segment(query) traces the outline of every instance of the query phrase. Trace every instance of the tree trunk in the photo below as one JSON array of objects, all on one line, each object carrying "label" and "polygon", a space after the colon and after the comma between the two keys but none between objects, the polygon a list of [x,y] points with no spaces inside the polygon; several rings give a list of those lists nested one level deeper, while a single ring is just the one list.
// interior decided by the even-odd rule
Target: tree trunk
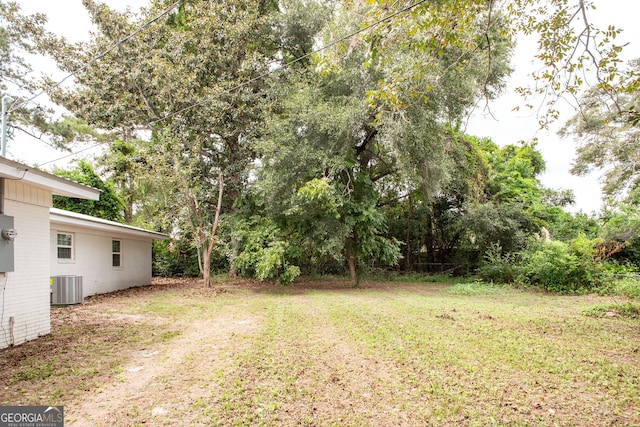
[{"label": "tree trunk", "polygon": [[203,282],[205,287],[211,287],[210,261],[211,255],[211,251],[207,250],[208,247],[203,250],[202,257],[202,266]]},{"label": "tree trunk", "polygon": [[124,222],[127,224],[131,224],[133,221],[133,203],[130,197],[127,197],[124,204],[123,214],[124,218]]},{"label": "tree trunk", "polygon": [[198,247],[196,247],[197,253],[198,266],[200,274],[204,277],[203,266],[203,262],[201,252],[202,254],[200,247],[204,248],[205,246],[205,241],[202,237],[200,241]]},{"label": "tree trunk", "polygon": [[413,212],[413,199],[411,194],[409,194],[408,201],[408,211],[407,224],[406,241],[405,239],[406,245],[405,268],[408,272],[413,270],[413,266],[411,254],[411,224]]},{"label": "tree trunk", "polygon": [[131,224],[133,221],[133,211],[125,206],[124,211],[124,222],[127,224]]},{"label": "tree trunk", "polygon": [[204,286],[209,288],[211,284],[210,263],[211,256],[214,246],[221,209],[224,185],[223,184],[223,177],[222,173],[219,173],[218,178],[219,183],[218,194],[218,199],[214,219],[212,226],[210,235],[208,240],[203,241],[202,256],[202,270]]},{"label": "tree trunk", "polygon": [[347,261],[351,279],[354,286],[358,286],[358,280],[357,269],[356,260],[357,262],[355,255],[352,250],[346,248],[345,252],[345,256]]},{"label": "tree trunk", "polygon": [[235,236],[231,236],[231,252],[229,256],[229,277],[237,277],[237,269],[235,265],[234,266],[234,261],[238,254],[239,250],[239,242]]}]

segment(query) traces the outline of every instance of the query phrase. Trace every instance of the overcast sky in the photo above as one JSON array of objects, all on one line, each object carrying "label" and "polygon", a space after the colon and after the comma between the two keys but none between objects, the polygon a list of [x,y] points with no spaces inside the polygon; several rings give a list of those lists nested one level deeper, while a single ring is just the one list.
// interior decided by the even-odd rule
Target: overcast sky
[{"label": "overcast sky", "polygon": [[[570,210],[587,212],[598,211],[601,206],[601,196],[599,179],[601,172],[595,172],[586,177],[577,177],[570,174],[569,170],[575,157],[575,141],[571,139],[561,139],[556,133],[576,110],[566,102],[561,101],[558,105],[562,113],[560,121],[551,126],[550,130],[539,130],[537,114],[522,108],[517,112],[511,111],[515,106],[522,105],[522,98],[514,92],[514,88],[525,85],[531,81],[529,74],[533,70],[532,55],[536,48],[535,39],[520,40],[511,65],[515,70],[510,80],[507,91],[495,102],[490,105],[492,116],[480,110],[475,114],[467,128],[467,134],[490,137],[493,141],[501,145],[538,138],[539,143],[538,147],[542,153],[548,170],[540,177],[545,186],[558,189],[572,189],[576,196],[576,205]],[[625,49],[623,58],[627,60],[640,57],[640,30],[637,22],[640,11],[640,2],[633,0],[594,0],[597,9],[590,14],[590,20],[601,28],[612,25],[625,31],[615,40],[617,44],[630,43]]]},{"label": "overcast sky", "polygon": [[[539,130],[536,114],[522,109],[518,112],[512,111],[514,107],[523,104],[522,99],[512,89],[524,85],[530,80],[528,76],[532,69],[532,53],[535,49],[535,40],[521,40],[511,63],[515,71],[506,92],[496,101],[490,104],[491,115],[480,106],[468,124],[467,133],[488,138],[501,145],[537,138],[548,168],[541,178],[544,185],[558,189],[572,189],[576,196],[576,204],[571,210],[589,212],[599,210],[601,204],[598,178],[600,174],[595,173],[588,177],[576,177],[569,174],[575,151],[575,142],[571,140],[561,140],[556,133],[562,123],[574,113],[571,106],[564,103],[561,120],[548,131]],[[80,0],[17,0],[24,13],[42,12],[49,17],[48,29],[73,41],[87,40],[91,26],[90,20]],[[595,0],[597,10],[592,15],[592,21],[601,27],[611,24],[624,30],[622,36],[617,39],[618,43],[629,42],[624,55],[625,60],[640,57],[640,32],[637,22],[640,10],[640,2],[633,0]],[[69,157],[55,162],[50,161],[64,157],[67,153],[51,149],[39,141],[24,137],[18,133],[15,140],[10,141],[7,155],[16,160],[43,165],[43,170],[55,165],[64,165],[66,161],[80,156]],[[133,11],[148,4],[148,0],[105,0],[107,4],[120,10],[130,7]],[[57,74],[52,65],[43,62],[35,65],[56,77],[61,78],[63,74]],[[83,156],[90,157],[96,155],[96,149],[82,152]],[[87,147],[79,145],[74,150],[79,150]]]}]

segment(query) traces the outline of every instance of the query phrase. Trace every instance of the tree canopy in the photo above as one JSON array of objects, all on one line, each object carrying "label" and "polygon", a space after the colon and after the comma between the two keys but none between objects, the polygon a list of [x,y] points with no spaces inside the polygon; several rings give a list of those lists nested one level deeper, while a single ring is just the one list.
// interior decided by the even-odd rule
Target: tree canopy
[{"label": "tree canopy", "polygon": [[80,199],[53,195],[53,203],[54,207],[113,221],[122,222],[124,205],[122,198],[116,192],[114,186],[110,183],[105,181],[98,176],[91,164],[85,161],[79,161],[76,167],[72,169],[55,169],[54,174],[97,189],[101,191],[98,201]]},{"label": "tree canopy", "polygon": [[[75,85],[63,86],[49,79],[23,86],[28,92],[41,88],[74,116],[64,122],[69,136],[91,138],[109,145],[95,166],[83,162],[68,176],[92,180],[118,195],[110,205],[115,211],[95,213],[155,227],[171,234],[192,252],[208,285],[213,261],[231,272],[288,283],[301,273],[347,270],[356,283],[360,272],[374,268],[420,269],[420,265],[451,264],[469,270],[482,263],[487,252],[499,257],[524,249],[536,233],[552,230],[567,236],[590,225],[576,221],[562,209],[572,201],[572,194],[543,187],[538,180],[545,163],[534,142],[502,146],[464,134],[464,121],[478,104],[496,98],[506,86],[516,34],[538,34],[540,67],[530,87],[519,89],[525,97],[544,92],[550,101],[540,125],[556,118],[555,102],[566,94],[581,99],[582,113],[567,124],[566,131],[588,138],[579,151],[575,172],[614,163],[607,189],[613,192],[636,187],[635,150],[637,70],[620,67],[616,27],[600,30],[588,20],[593,3],[584,0],[434,1],[377,1],[241,0],[233,2],[204,0],[154,0],[138,13],[115,11],[95,0],[82,0],[96,28],[90,41],[74,45],[43,30],[44,16],[20,17],[11,4],[2,5],[3,29],[0,48],[10,57],[15,49],[50,54],[64,72],[74,73]],[[28,65],[18,56],[5,73],[26,78]],[[583,75],[593,67],[596,85],[585,93]],[[61,124],[42,119],[47,127]]]},{"label": "tree canopy", "polygon": [[[628,86],[621,91],[615,92],[599,86],[588,90],[582,97],[580,111],[567,122],[561,133],[564,136],[575,135],[579,142],[577,153],[572,173],[579,175],[585,175],[593,169],[605,170],[604,193],[610,196],[623,196],[637,189],[640,182],[640,171],[638,167],[640,159],[640,118],[637,113],[640,109],[640,98],[637,91]],[[636,60],[631,63],[634,74],[640,72],[640,60]]]}]

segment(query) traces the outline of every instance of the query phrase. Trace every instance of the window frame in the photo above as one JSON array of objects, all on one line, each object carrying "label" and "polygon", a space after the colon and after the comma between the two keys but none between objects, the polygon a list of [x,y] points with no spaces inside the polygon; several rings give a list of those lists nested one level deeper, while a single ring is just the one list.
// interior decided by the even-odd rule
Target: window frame
[{"label": "window frame", "polygon": [[[62,231],[56,231],[56,258],[58,262],[73,262],[75,259],[75,237],[74,233]],[[69,236],[70,240],[70,244],[68,245],[60,244],[60,239],[59,241],[60,236]],[[60,249],[69,249],[70,257],[60,257]]]},{"label": "window frame", "polygon": [[[117,269],[122,269],[123,267],[122,244],[122,239],[112,238],[111,241],[112,245],[111,250],[112,257],[111,255],[112,268]],[[114,242],[118,242],[118,251],[114,250]],[[118,261],[118,265],[114,265],[116,254]]]}]

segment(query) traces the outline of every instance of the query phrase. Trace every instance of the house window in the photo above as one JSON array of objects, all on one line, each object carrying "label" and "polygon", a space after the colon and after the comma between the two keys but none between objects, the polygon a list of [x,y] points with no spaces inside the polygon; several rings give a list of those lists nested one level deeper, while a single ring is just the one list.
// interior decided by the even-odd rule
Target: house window
[{"label": "house window", "polygon": [[121,241],[119,240],[112,240],[112,266],[115,267],[120,267],[122,266],[121,261],[121,255],[122,257],[121,248]]},{"label": "house window", "polygon": [[73,260],[73,234],[67,233],[57,233],[57,258],[60,260]]}]

